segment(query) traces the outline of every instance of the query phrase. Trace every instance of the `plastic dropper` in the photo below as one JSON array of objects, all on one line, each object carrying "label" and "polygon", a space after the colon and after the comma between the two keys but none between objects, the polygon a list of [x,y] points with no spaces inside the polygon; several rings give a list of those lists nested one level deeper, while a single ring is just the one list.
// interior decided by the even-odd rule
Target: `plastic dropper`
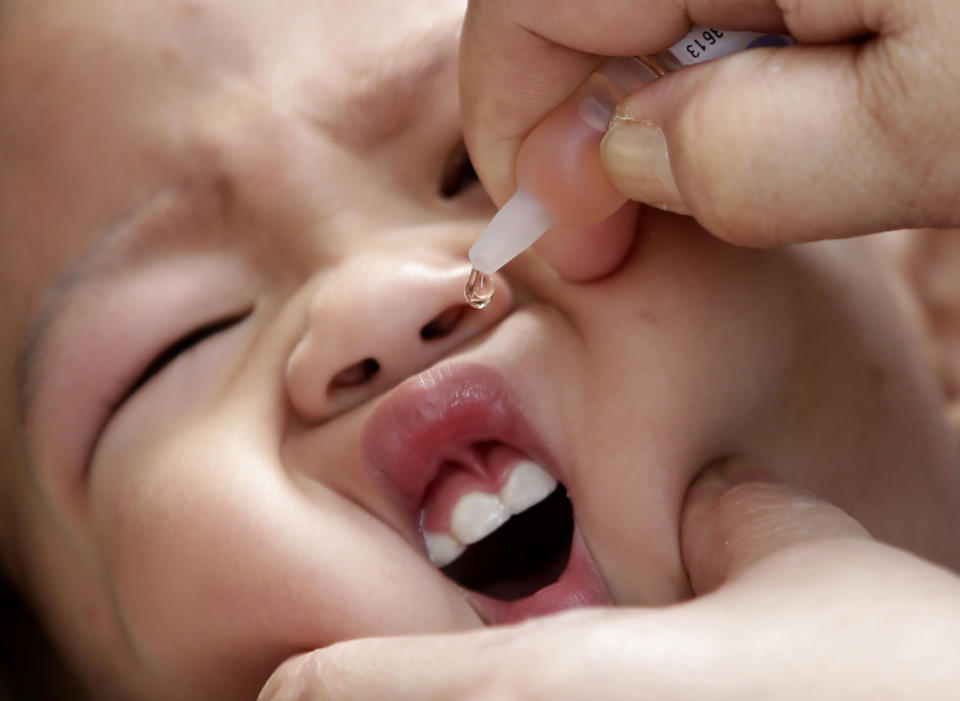
[{"label": "plastic dropper", "polygon": [[[670,48],[653,56],[632,58],[623,57],[607,60],[579,93],[548,116],[528,137],[528,142],[554,123],[570,121],[571,105],[581,121],[593,128],[594,134],[582,138],[595,140],[594,151],[598,152],[599,142],[616,105],[628,95],[660,76],[684,67],[723,57],[754,47],[786,46],[795,43],[790,37],[694,27],[682,40]],[[491,301],[494,290],[491,275],[528,248],[555,224],[572,225],[561,216],[553,216],[533,188],[524,186],[523,147],[518,157],[518,189],[492,219],[468,253],[472,269],[465,288],[465,297],[472,306],[481,310]],[[594,221],[613,211],[609,201]],[[627,201],[621,194],[619,204]]]},{"label": "plastic dropper", "polygon": [[617,58],[606,62],[596,74],[590,77],[583,87],[535,128],[523,143],[517,157],[517,178],[520,185],[514,194],[495,215],[469,252],[472,270],[465,289],[466,300],[477,309],[482,308],[490,302],[493,292],[492,274],[529,247],[547,231],[557,225],[568,227],[584,226],[603,220],[624,204],[626,198],[614,188],[604,173],[600,160],[600,143],[617,104],[625,97],[657,77],[643,63],[631,58]]}]

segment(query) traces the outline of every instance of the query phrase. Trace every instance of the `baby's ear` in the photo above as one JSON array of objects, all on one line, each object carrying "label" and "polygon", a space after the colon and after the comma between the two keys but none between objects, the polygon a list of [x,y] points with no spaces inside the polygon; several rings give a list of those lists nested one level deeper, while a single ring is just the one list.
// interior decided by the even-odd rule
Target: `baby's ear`
[{"label": "baby's ear", "polygon": [[908,284],[912,287],[925,319],[931,337],[933,356],[944,395],[949,420],[960,430],[960,230],[924,230],[905,233],[901,260]]}]

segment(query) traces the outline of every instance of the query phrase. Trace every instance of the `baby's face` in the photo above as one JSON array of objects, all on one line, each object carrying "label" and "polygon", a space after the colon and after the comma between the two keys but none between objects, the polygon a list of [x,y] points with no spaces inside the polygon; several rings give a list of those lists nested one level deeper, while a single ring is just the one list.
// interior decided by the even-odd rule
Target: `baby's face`
[{"label": "baby's face", "polygon": [[[614,274],[589,284],[564,283],[531,252],[503,271],[492,306],[480,313],[463,305],[466,252],[493,210],[483,191],[456,169],[459,132],[455,62],[461,1],[33,1],[9,0],[0,17],[0,214],[3,293],[2,390],[6,560],[74,664],[99,694],[146,699],[250,698],[275,665],[291,653],[361,636],[460,630],[586,604],[663,604],[690,595],[678,548],[678,518],[687,486],[704,464],[737,454],[841,504],[882,537],[948,562],[957,555],[940,533],[957,532],[954,442],[941,418],[938,391],[911,336],[915,330],[864,241],[765,253],[723,246],[685,219],[650,212],[639,219],[636,245]],[[564,485],[573,508],[572,526],[561,493],[504,532],[507,543],[529,538],[546,562],[520,566],[529,556],[463,554],[456,582],[427,559],[426,532],[437,560],[457,553],[454,541],[476,538],[516,482],[533,477],[515,510],[550,491],[541,470]]]}]

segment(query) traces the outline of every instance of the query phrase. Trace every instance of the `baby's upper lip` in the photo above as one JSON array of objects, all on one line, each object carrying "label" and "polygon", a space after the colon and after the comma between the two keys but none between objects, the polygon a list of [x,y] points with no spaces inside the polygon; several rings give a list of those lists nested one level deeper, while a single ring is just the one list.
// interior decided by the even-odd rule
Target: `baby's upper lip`
[{"label": "baby's upper lip", "polygon": [[429,369],[405,381],[386,396],[368,420],[363,430],[362,447],[366,464],[377,479],[392,496],[399,496],[405,511],[415,519],[427,487],[437,475],[444,461],[453,459],[478,442],[497,441],[510,445],[545,466],[555,465],[542,442],[533,430],[517,393],[502,373],[490,367],[474,363],[448,362]]}]

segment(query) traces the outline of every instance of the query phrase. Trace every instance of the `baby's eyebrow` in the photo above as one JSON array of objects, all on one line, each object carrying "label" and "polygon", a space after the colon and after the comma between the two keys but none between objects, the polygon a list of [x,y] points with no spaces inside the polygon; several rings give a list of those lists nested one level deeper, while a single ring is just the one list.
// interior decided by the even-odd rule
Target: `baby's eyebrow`
[{"label": "baby's eyebrow", "polygon": [[92,286],[110,276],[116,276],[155,256],[162,249],[172,249],[184,236],[185,228],[165,225],[171,210],[191,211],[199,207],[198,191],[202,190],[217,200],[217,217],[224,217],[231,196],[221,177],[202,184],[192,183],[185,194],[183,186],[162,190],[127,211],[106,227],[64,273],[41,294],[37,312],[30,321],[18,358],[17,366],[18,400],[21,425],[26,425],[36,393],[37,373],[54,331],[73,302]]},{"label": "baby's eyebrow", "polygon": [[445,73],[455,70],[457,59],[457,34],[444,24],[426,31],[415,42],[406,42],[386,52],[377,54],[350,69],[356,83],[349,92],[338,97],[336,110],[314,115],[314,121],[342,142],[353,144],[360,142],[366,147],[375,146],[406,130],[430,108],[432,96]]}]

